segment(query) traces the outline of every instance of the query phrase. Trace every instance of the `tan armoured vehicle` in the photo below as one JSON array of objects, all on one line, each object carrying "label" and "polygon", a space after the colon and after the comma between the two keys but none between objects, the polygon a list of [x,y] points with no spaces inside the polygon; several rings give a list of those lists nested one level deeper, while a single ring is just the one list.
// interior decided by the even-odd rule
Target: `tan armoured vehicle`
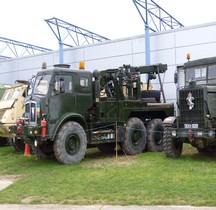
[{"label": "tan armoured vehicle", "polygon": [[12,143],[12,144],[15,148],[15,149],[19,151],[24,149],[24,144],[18,140],[18,144],[16,138],[10,133],[9,132],[9,126],[15,123],[20,116],[22,116],[25,110],[24,101],[25,97],[27,94],[28,81],[18,81],[16,84],[9,88],[5,89],[4,93],[0,101],[0,146],[4,146],[5,144]]}]

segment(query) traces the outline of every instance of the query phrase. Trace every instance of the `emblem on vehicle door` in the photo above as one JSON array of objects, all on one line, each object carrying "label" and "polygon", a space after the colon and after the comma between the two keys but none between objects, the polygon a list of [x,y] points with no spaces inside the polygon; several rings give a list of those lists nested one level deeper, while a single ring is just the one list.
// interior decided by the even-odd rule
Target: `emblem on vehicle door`
[{"label": "emblem on vehicle door", "polygon": [[189,110],[193,109],[194,105],[194,103],[192,102],[194,99],[194,97],[193,97],[191,92],[189,92],[187,98],[186,98],[188,106],[189,106]]}]

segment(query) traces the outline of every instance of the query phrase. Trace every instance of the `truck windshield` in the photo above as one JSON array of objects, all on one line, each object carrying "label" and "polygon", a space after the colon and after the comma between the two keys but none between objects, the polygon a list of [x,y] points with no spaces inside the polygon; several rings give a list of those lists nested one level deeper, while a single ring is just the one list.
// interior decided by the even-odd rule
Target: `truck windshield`
[{"label": "truck windshield", "polygon": [[216,73],[215,75],[216,69],[216,65],[214,64],[215,65],[202,66],[187,68],[185,70],[186,85],[190,84],[189,83],[189,81],[196,81],[197,84],[203,84],[216,83]]},{"label": "truck windshield", "polygon": [[205,84],[207,83],[206,78],[207,72],[207,68],[202,66],[198,67],[195,67],[186,69],[186,85],[188,85],[190,80],[191,82],[192,80],[197,82],[197,84]]},{"label": "truck windshield", "polygon": [[216,65],[212,65],[208,67],[208,83],[216,83]]},{"label": "truck windshield", "polygon": [[33,92],[33,94],[46,95],[48,93],[49,85],[51,77],[51,75],[48,75],[45,74],[37,76],[34,87]]}]

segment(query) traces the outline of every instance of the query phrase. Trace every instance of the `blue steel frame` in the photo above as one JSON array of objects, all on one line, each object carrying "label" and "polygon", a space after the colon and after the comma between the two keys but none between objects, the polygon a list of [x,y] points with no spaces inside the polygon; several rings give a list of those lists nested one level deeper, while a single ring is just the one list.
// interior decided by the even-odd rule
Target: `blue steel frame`
[{"label": "blue steel frame", "polygon": [[[110,39],[87,30],[67,22],[59,19],[55,17],[48,19],[45,20],[54,34],[57,39],[59,43],[59,61],[61,65],[63,62],[63,46],[71,47],[76,46],[93,43],[97,42],[101,42],[110,40]],[[70,42],[65,42],[68,41]]]},{"label": "blue steel frame", "polygon": [[0,61],[10,59],[11,57],[0,55]]},{"label": "blue steel frame", "polygon": [[[9,59],[13,57],[23,56],[26,54],[30,55],[43,52],[52,51],[52,50],[47,48],[41,47],[34,45],[18,41],[2,37],[0,37],[0,43],[2,43],[2,45],[0,47],[0,60],[5,60]],[[7,52],[7,56],[1,54],[5,52],[6,50]]]},{"label": "blue steel frame", "polygon": [[[166,30],[173,29],[181,27],[183,27],[185,26],[178,21],[172,16],[162,8],[156,3],[152,0],[133,0],[133,2],[135,5],[141,17],[145,24],[146,25],[148,25],[149,30],[151,30],[153,32]],[[144,17],[141,11],[142,7],[143,8],[145,12],[145,16]]]},{"label": "blue steel frame", "polygon": [[[150,38],[149,34],[151,32],[149,31],[154,32],[173,29],[185,26],[182,24],[152,0],[133,0],[133,2],[136,8],[144,23],[145,29],[145,43],[146,61],[146,65],[150,65]],[[141,12],[144,10],[144,13]]]}]

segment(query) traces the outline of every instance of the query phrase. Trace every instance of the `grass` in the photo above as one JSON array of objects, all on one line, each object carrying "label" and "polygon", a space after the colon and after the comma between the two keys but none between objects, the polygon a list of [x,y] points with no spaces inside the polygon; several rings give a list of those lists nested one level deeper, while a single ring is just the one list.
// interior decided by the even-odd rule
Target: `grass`
[{"label": "grass", "polygon": [[13,147],[0,147],[0,177],[20,177],[13,185],[0,192],[0,203],[21,204],[25,203],[30,204],[94,204],[127,205],[183,205],[206,206],[216,206],[216,155],[208,155],[198,154],[196,150],[186,144],[182,157],[178,159],[167,159],[163,153],[144,153],[134,156],[126,156],[120,153],[117,158],[113,155],[104,155],[96,149],[89,149],[84,159],[81,163],[73,165],[61,165],[54,159],[38,160],[34,154],[29,157],[25,157],[21,154],[14,151]]}]

